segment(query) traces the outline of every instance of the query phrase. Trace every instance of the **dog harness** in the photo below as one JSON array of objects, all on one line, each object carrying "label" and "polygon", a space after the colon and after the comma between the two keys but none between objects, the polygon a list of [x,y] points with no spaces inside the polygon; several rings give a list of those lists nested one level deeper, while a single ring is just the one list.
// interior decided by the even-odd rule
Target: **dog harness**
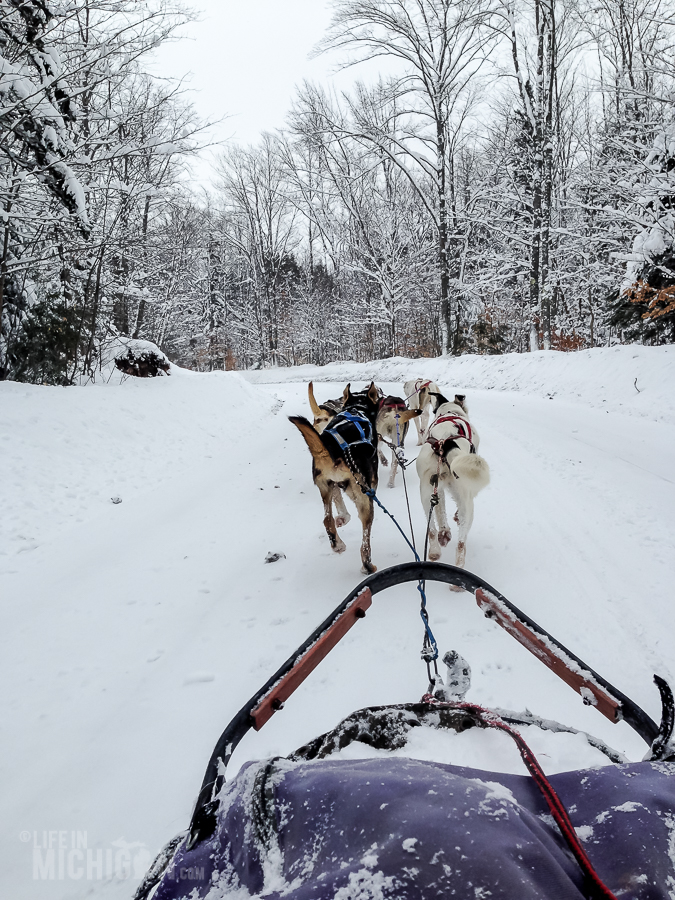
[{"label": "dog harness", "polygon": [[331,415],[334,416],[338,414],[342,408],[342,399],[337,399],[335,400],[328,400],[321,404],[319,404],[319,408],[327,412]]},{"label": "dog harness", "polygon": [[[343,411],[337,415],[323,433],[331,435],[345,454],[355,445],[366,444],[375,452],[373,441],[373,427],[370,421],[364,414],[357,412]],[[354,434],[359,435],[354,439],[350,439]]]},{"label": "dog harness", "polygon": [[385,410],[392,410],[403,411],[407,410],[405,401],[400,398],[392,396],[382,397],[380,401],[379,411]]},{"label": "dog harness", "polygon": [[469,422],[458,415],[442,415],[439,419],[435,420],[431,427],[446,422],[452,422],[457,431],[457,433],[440,440],[429,435],[427,441],[432,447],[434,453],[440,457],[445,457],[451,448],[449,445],[456,442],[457,439],[464,439],[468,441],[470,445],[470,453],[475,454],[476,452],[472,437],[472,430]]},{"label": "dog harness", "polygon": [[417,394],[424,388],[431,384],[431,380],[424,381],[421,379],[417,379],[415,382],[415,390],[407,397],[404,399],[409,400]]}]

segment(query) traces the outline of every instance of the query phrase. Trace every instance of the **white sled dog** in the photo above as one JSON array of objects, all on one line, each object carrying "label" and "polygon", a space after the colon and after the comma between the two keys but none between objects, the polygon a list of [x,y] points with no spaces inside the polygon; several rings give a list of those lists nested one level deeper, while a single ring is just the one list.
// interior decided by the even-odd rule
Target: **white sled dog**
[{"label": "white sled dog", "polygon": [[489,483],[490,475],[488,463],[476,453],[479,443],[478,433],[470,423],[465,395],[455,395],[454,401],[449,401],[437,391],[433,391],[431,397],[436,417],[429,430],[429,435],[417,458],[416,466],[420,481],[420,495],[426,521],[429,514],[435,483],[438,478],[438,504],[434,506],[430,521],[429,544],[429,559],[438,560],[441,555],[441,547],[447,546],[451,539],[451,531],[447,518],[445,502],[445,490],[449,491],[457,507],[455,521],[458,525],[458,536],[455,565],[462,568],[465,564],[467,536],[472,524],[474,515],[474,497]]},{"label": "white sled dog", "polygon": [[438,386],[428,379],[418,378],[405,382],[404,387],[404,396],[410,409],[417,409],[421,411],[420,417],[415,419],[418,437],[417,445],[422,445],[426,437],[429,418],[429,410],[432,405],[432,394],[438,391]]}]

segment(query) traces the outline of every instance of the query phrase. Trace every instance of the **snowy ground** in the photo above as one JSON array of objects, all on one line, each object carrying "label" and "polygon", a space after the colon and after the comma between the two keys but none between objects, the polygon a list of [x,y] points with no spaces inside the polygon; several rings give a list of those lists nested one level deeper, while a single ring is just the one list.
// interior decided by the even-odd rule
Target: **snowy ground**
[{"label": "snowy ground", "polygon": [[[308,413],[305,368],[248,375],[280,383],[253,386],[232,374],[195,375],[174,369],[171,378],[71,389],[0,384],[0,593],[2,601],[2,771],[0,885],[11,900],[130,899],[138,881],[113,875],[127,856],[139,876],[156,849],[186,825],[213,744],[231,716],[362,577],[357,517],[342,530],[348,551],[340,556],[330,553],[306,447],[285,414]],[[659,706],[653,671],[675,681],[673,580],[675,573],[675,399],[672,348],[621,348],[577,354],[388,363],[397,378],[427,373],[452,390],[466,389],[484,455],[492,467],[492,485],[479,497],[466,566],[475,571],[658,719]],[[373,608],[263,731],[244,741],[235,761],[290,751],[362,705],[419,699],[426,686],[416,590],[404,586],[377,596]],[[474,684],[468,698],[487,705],[530,710],[594,733],[635,760],[646,748],[627,725],[612,726],[479,612],[471,597],[433,585],[428,592],[431,621],[442,650],[456,648],[472,663]],[[522,771],[507,737],[482,732],[445,750],[448,760]],[[378,513],[373,534],[373,559],[380,568],[410,558],[392,523]],[[382,363],[365,368],[343,362],[330,383],[326,371],[311,370],[319,400],[339,395],[346,380],[387,374]],[[594,762],[575,737],[554,746],[534,744],[549,772]],[[383,477],[379,495],[398,517],[405,518],[402,486],[387,491]],[[418,539],[423,519],[413,466],[408,478]],[[46,861],[49,842],[56,849],[54,879],[34,868],[34,860]],[[288,558],[267,566],[263,559],[270,549]],[[85,860],[84,839],[95,866],[87,874]],[[381,384],[386,391],[401,393],[400,381]],[[407,455],[416,453],[411,429]]]}]

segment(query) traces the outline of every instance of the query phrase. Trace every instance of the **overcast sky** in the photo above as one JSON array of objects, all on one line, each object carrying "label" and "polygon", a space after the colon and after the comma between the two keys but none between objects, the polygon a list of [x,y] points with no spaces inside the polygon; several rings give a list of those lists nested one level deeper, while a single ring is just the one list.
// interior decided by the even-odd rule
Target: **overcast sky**
[{"label": "overcast sky", "polygon": [[[153,69],[159,74],[178,77],[191,73],[188,84],[191,90],[191,97],[201,117],[210,119],[227,118],[212,134],[218,140],[232,139],[246,143],[255,142],[262,131],[281,127],[294,95],[294,88],[305,79],[327,82],[338,61],[333,54],[311,60],[308,55],[324,34],[330,21],[331,12],[328,0],[195,0],[192,4],[200,12],[198,21],[182,29],[186,39],[168,45],[158,51]],[[337,83],[346,86],[356,77],[356,69],[338,74]],[[205,170],[199,170],[200,180],[208,180]]]}]

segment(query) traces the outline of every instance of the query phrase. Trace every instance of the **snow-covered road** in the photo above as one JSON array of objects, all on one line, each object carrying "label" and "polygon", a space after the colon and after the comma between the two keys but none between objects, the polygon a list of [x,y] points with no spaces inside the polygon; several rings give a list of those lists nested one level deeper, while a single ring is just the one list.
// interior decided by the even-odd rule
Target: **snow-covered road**
[{"label": "snow-covered road", "polygon": [[[305,443],[285,415],[308,412],[305,382],[252,387],[229,375],[177,375],[154,383],[64,390],[11,385],[1,396],[0,423],[19,429],[19,443],[2,442],[6,538],[0,560],[2,607],[2,833],[0,883],[11,900],[70,900],[131,897],[137,881],[106,877],[107,861],[127,852],[139,874],[157,848],[186,825],[212,746],[230,717],[361,578],[357,517],[342,530],[347,553],[330,553]],[[521,393],[470,390],[470,413],[481,434],[481,451],[492,467],[492,484],[478,497],[466,564],[658,719],[654,671],[675,682],[675,551],[675,427],[666,423]],[[426,686],[416,590],[405,585],[378,596],[371,611],[262,731],[242,744],[236,760],[288,752],[362,705],[418,699]],[[608,723],[480,613],[470,597],[436,584],[429,589],[429,615],[441,649],[459,649],[473,667],[472,699],[487,705],[530,710],[596,734],[637,760],[646,748],[627,726]],[[378,512],[373,531],[373,561],[380,567],[409,560],[409,552],[391,522]],[[67,870],[75,832],[86,833],[87,849],[103,851],[101,868]],[[402,523],[407,519],[400,478],[393,491],[381,476],[380,497]],[[56,846],[54,878],[33,867],[36,855],[45,866],[49,842],[65,843],[63,873]],[[414,465],[407,475],[418,541],[424,532]],[[344,382],[316,385],[318,400],[340,395]],[[267,551],[285,552],[287,558],[266,566]],[[20,412],[33,403],[32,426]],[[401,393],[400,384],[382,384],[386,392]],[[415,453],[411,429],[407,456]]]}]

